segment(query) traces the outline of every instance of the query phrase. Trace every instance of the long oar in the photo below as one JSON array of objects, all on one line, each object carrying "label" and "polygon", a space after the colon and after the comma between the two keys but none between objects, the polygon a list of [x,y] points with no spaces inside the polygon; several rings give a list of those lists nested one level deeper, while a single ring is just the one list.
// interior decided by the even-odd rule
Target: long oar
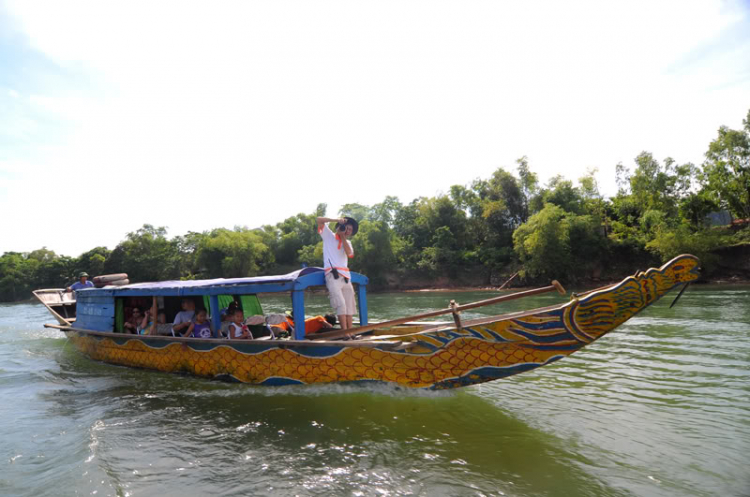
[{"label": "long oar", "polygon": [[432,317],[453,313],[455,317],[457,312],[493,304],[517,299],[549,292],[556,291],[562,295],[566,295],[566,291],[558,281],[554,280],[551,285],[539,288],[516,293],[458,306],[453,306],[448,308],[415,315],[369,325],[342,330],[318,333],[308,337],[314,340],[331,339],[362,333],[373,330],[406,323]]},{"label": "long oar", "polygon": [[682,295],[689,285],[691,283],[687,282],[680,291],[677,296],[669,307],[670,309],[675,305]]}]

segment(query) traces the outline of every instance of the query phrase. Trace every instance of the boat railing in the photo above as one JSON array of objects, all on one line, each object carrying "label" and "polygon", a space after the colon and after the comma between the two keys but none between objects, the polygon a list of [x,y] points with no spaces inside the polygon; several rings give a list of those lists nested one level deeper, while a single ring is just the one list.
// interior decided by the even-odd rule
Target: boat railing
[{"label": "boat railing", "polygon": [[63,289],[40,289],[33,292],[39,300],[47,304],[53,305],[68,304],[75,304],[76,302],[74,292],[67,292]]}]

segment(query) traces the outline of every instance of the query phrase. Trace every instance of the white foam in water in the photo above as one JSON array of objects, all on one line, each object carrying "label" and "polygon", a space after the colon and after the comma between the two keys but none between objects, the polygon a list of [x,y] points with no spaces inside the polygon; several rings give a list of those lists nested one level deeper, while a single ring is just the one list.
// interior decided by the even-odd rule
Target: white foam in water
[{"label": "white foam in water", "polygon": [[[258,395],[265,396],[277,396],[281,395],[308,396],[345,395],[366,393],[394,397],[411,397],[442,398],[455,396],[458,391],[450,390],[433,390],[409,388],[387,383],[373,382],[371,383],[345,384],[338,383],[329,384],[294,385],[284,386],[266,386],[239,384],[227,384],[208,391],[192,390],[181,390],[179,395],[186,395],[198,397],[210,397],[214,396],[225,397],[252,396]],[[207,381],[197,379],[194,381]]]}]

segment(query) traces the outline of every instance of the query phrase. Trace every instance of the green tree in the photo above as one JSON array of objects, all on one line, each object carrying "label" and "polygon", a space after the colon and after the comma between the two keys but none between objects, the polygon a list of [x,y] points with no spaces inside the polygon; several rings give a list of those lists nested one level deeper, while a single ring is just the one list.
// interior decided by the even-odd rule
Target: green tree
[{"label": "green tree", "polygon": [[38,267],[33,278],[33,288],[58,288],[66,286],[70,284],[76,280],[75,268],[79,265],[76,260],[67,256],[57,256],[53,259],[44,261]]},{"label": "green tree", "polygon": [[195,279],[195,272],[199,269],[196,258],[196,254],[198,246],[203,239],[209,234],[190,231],[186,235],[173,237],[173,241],[176,245],[179,256],[179,273],[183,279]]},{"label": "green tree", "polygon": [[665,262],[680,254],[687,253],[693,254],[700,258],[704,276],[710,274],[715,267],[718,258],[714,251],[719,247],[725,244],[722,233],[712,230],[706,230],[696,233],[686,225],[681,225],[674,227],[663,225],[657,229],[654,238],[645,246],[648,250],[658,255],[661,262]]},{"label": "green tree", "polygon": [[111,251],[107,247],[100,246],[83,253],[75,261],[76,268],[73,277],[74,277],[83,270],[93,276],[103,274],[106,258],[110,255]]},{"label": "green tree", "polygon": [[164,226],[157,228],[145,223],[139,230],[127,234],[125,239],[110,253],[104,264],[104,272],[109,273],[126,272],[132,282],[155,281],[175,279],[180,278],[180,256],[178,242],[166,238],[167,230]]},{"label": "green tree", "polygon": [[0,301],[14,301],[22,299],[30,298],[31,286],[33,279],[34,268],[40,264],[37,260],[33,259],[29,260],[27,254],[15,252],[6,252],[0,258]]},{"label": "green tree", "polygon": [[[263,240],[272,250],[276,263],[283,266],[290,267],[298,267],[300,262],[298,258],[300,250],[304,247],[310,245],[315,245],[321,240],[317,230],[316,216],[325,214],[325,204],[320,204],[314,214],[306,214],[300,213],[295,216],[290,217],[277,224],[275,233],[276,237],[276,241],[269,243],[264,235]],[[322,210],[323,214],[319,214]]]},{"label": "green tree", "polygon": [[54,260],[58,257],[55,252],[46,248],[46,246],[39,249],[35,250],[29,253],[27,257],[29,259],[37,260],[41,263],[49,262]]},{"label": "green tree", "polygon": [[569,230],[566,224],[566,213],[561,207],[548,203],[541,211],[531,216],[529,220],[518,228],[513,236],[515,250],[523,267],[521,271],[521,276],[534,278],[541,277],[563,277],[570,273],[571,265],[571,260]]},{"label": "green tree", "polygon": [[572,280],[589,274],[592,269],[606,259],[608,244],[597,217],[589,215],[579,216],[553,204],[546,204],[544,208],[516,230],[514,234],[514,246],[520,261],[523,265],[522,276],[534,278],[544,277],[549,278],[566,278]]},{"label": "green tree", "polygon": [[[360,223],[358,234],[352,240],[355,256],[351,261],[350,266],[352,270],[366,274],[375,286],[384,286],[387,282],[387,275],[393,273],[396,260],[393,248],[392,240],[396,236],[385,221],[375,221],[365,220]],[[322,257],[322,246],[321,248],[321,259]]]},{"label": "green tree", "polygon": [[386,196],[386,198],[381,202],[372,206],[367,219],[373,221],[381,221],[386,223],[390,227],[392,227],[396,214],[402,205],[398,198],[394,196]]},{"label": "green tree", "polygon": [[583,202],[583,211],[596,216],[600,222],[604,220],[606,209],[606,203],[601,194],[599,189],[599,185],[595,175],[598,173],[598,168],[590,168],[586,174],[579,179],[579,192]]},{"label": "green tree", "polygon": [[[481,221],[472,224],[471,236],[468,240],[473,246],[479,260],[489,269],[499,269],[512,261],[513,253],[513,232],[525,220],[529,210],[529,200],[517,179],[502,168],[498,168],[489,180],[477,180],[473,182],[472,189],[478,199],[471,208],[472,218]],[[525,177],[525,189],[535,186],[535,179],[522,163],[521,170]]]},{"label": "green tree", "polygon": [[518,167],[517,167],[522,195],[523,212],[521,221],[526,222],[532,213],[532,200],[538,193],[539,185],[538,176],[530,170],[527,157],[524,156],[517,160]]},{"label": "green tree", "polygon": [[339,215],[342,216],[351,217],[359,221],[370,218],[371,214],[371,208],[365,205],[357,203],[349,203],[343,205],[339,211]]},{"label": "green tree", "polygon": [[263,244],[263,238],[258,232],[244,228],[235,228],[235,230],[219,229],[214,230],[199,241],[196,252],[196,260],[201,270],[201,276],[211,278],[226,277],[224,278],[254,276],[268,267],[273,263],[273,255],[267,245]]},{"label": "green tree", "polygon": [[743,122],[744,130],[732,130],[725,126],[721,127],[718,132],[718,136],[709,146],[704,164],[702,177],[709,195],[711,199],[722,207],[730,209],[733,215],[740,218],[750,218],[750,110]]},{"label": "green tree", "polygon": [[299,250],[298,259],[301,264],[305,264],[310,267],[322,267],[323,263],[323,246],[322,241],[315,245],[306,245]]},{"label": "green tree", "polygon": [[629,182],[631,194],[636,205],[640,207],[642,212],[649,210],[658,210],[663,212],[672,220],[678,220],[678,204],[681,199],[688,195],[693,181],[697,173],[696,167],[689,163],[677,166],[673,159],[667,158],[662,165],[648,152],[643,152],[635,158],[636,168],[632,176],[626,176]]},{"label": "green tree", "polygon": [[584,199],[579,189],[575,187],[571,181],[563,178],[560,174],[550,179],[546,188],[542,195],[544,203],[548,203],[556,205],[560,207],[567,212],[572,212],[577,214],[581,214],[585,211]]},{"label": "green tree", "polygon": [[692,193],[680,201],[679,208],[680,218],[686,220],[694,230],[699,230],[705,228],[707,223],[706,218],[711,213],[719,210],[719,206],[710,194],[704,188],[701,191]]}]

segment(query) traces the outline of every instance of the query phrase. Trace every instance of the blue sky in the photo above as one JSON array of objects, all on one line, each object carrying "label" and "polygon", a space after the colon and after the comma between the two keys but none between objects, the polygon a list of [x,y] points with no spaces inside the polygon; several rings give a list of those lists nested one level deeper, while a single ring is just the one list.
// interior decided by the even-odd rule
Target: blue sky
[{"label": "blue sky", "polygon": [[406,201],[447,192],[451,185],[488,177],[499,166],[514,170],[516,159],[525,155],[544,181],[559,173],[574,181],[595,167],[603,193],[615,193],[614,168],[619,161],[629,166],[641,151],[698,164],[720,125],[739,128],[750,106],[750,4],[746,2],[462,2],[440,1],[388,2],[171,2],[45,2],[0,0],[0,225],[0,251],[30,251],[43,246],[71,256],[100,245],[113,247],[128,233],[146,223],[169,227],[171,235],[237,225],[256,226],[273,223],[326,202],[332,215],[344,202],[377,203],[390,194]]}]

